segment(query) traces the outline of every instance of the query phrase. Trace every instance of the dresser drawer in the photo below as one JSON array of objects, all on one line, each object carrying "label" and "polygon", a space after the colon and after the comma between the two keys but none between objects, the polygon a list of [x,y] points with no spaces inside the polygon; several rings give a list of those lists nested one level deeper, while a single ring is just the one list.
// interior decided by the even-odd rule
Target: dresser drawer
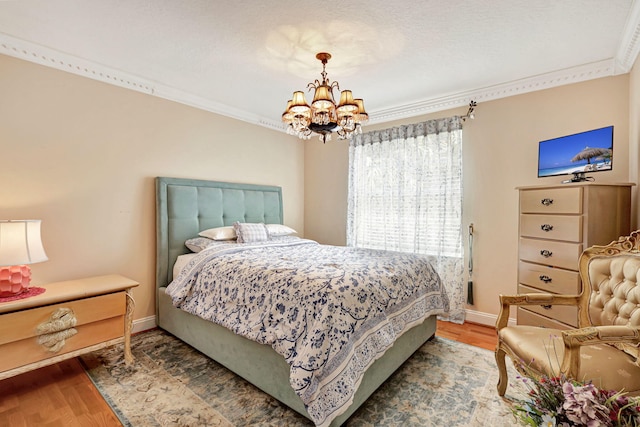
[{"label": "dresser drawer", "polygon": [[519,282],[524,285],[531,286],[546,292],[561,294],[569,294],[576,295],[580,293],[580,281],[578,271],[573,271],[520,261],[519,264]]},{"label": "dresser drawer", "polygon": [[521,190],[520,195],[520,212],[525,213],[582,214],[582,187],[572,187],[570,188],[556,188],[529,190]]},{"label": "dresser drawer", "polygon": [[[0,323],[0,351],[2,355],[0,359],[0,372],[68,353],[103,342],[123,337],[125,331],[124,322],[126,307],[126,291],[77,300],[4,314]],[[60,309],[70,309],[72,316],[76,319],[75,326],[69,325],[66,329],[74,328],[77,333],[66,338],[61,348],[56,351],[51,351],[38,341],[45,336],[38,333],[37,329],[39,325],[52,321],[54,313]],[[58,340],[52,337],[54,343]]]},{"label": "dresser drawer", "polygon": [[[532,305],[530,306],[526,306],[526,310],[536,313],[542,316],[548,317],[577,328],[577,317],[578,313],[577,306],[557,305]],[[522,285],[518,285],[518,294],[531,293],[542,293],[540,290]]]},{"label": "dresser drawer", "polygon": [[563,330],[573,329],[571,326],[565,324],[530,311],[522,307],[518,307],[517,314],[517,325],[526,325],[540,327]]},{"label": "dresser drawer", "polygon": [[557,240],[573,242],[578,243],[582,242],[582,215],[552,215],[530,214],[520,214],[520,236]]},{"label": "dresser drawer", "polygon": [[572,270],[577,270],[578,266],[578,259],[582,251],[582,244],[578,243],[560,242],[520,237],[519,254],[521,260],[550,266],[559,267]]}]

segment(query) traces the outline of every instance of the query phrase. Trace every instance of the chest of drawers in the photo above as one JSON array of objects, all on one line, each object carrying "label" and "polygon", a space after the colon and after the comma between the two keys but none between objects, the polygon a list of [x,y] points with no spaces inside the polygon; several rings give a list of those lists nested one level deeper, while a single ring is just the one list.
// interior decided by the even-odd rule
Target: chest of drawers
[{"label": "chest of drawers", "polygon": [[[594,245],[605,245],[630,231],[630,210],[631,184],[598,184],[590,182],[549,186],[519,187],[519,240],[518,293],[545,292],[563,294],[579,294],[581,289],[578,267],[578,258],[583,250]],[[518,308],[518,324],[523,324],[564,329],[577,327],[577,308],[566,306],[531,306]]]}]

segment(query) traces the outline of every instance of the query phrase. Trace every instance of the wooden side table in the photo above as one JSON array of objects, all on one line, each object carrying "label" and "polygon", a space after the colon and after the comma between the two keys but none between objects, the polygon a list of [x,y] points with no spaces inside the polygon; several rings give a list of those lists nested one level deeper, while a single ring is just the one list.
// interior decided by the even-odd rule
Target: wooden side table
[{"label": "wooden side table", "polygon": [[41,286],[47,290],[43,294],[16,301],[0,303],[0,380],[109,346],[124,342],[124,357],[126,365],[133,362],[130,346],[130,340],[133,312],[135,305],[131,291],[138,283],[121,275],[107,275],[54,283]]}]

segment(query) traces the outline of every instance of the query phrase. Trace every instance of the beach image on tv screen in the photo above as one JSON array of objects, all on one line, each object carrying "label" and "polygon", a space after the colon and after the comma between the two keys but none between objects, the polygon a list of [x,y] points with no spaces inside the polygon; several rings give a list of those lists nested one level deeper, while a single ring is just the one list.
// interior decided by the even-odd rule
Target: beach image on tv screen
[{"label": "beach image on tv screen", "polygon": [[584,173],[611,170],[613,158],[613,126],[607,127],[539,142],[538,177],[561,175],[569,175],[575,173]]}]

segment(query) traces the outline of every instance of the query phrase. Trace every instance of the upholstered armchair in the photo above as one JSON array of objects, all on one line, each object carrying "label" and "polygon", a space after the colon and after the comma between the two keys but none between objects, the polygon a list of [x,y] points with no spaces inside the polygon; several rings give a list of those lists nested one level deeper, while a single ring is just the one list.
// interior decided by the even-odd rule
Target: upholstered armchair
[{"label": "upholstered armchair", "polygon": [[[640,369],[638,357],[640,338],[640,229],[606,246],[594,246],[584,251],[579,259],[579,270],[582,283],[582,293],[578,295],[534,294],[522,294],[514,296],[500,296],[501,310],[497,321],[498,341],[495,355],[499,373],[498,394],[504,396],[508,381],[504,355],[509,356],[518,371],[529,376],[558,376],[561,372],[568,377],[580,380],[591,380],[595,386],[603,389],[624,391],[631,395],[640,395]],[[525,305],[578,305],[578,329],[559,330],[526,325],[508,326],[510,307]]]}]

